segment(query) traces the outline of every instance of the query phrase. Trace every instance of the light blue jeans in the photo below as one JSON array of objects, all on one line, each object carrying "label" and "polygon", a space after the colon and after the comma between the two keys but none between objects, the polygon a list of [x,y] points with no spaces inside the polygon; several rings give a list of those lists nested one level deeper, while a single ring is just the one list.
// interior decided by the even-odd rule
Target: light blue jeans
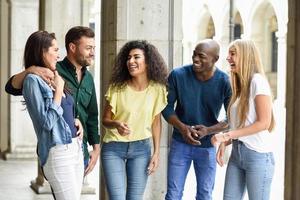
[{"label": "light blue jeans", "polygon": [[169,156],[168,165],[168,176],[167,193],[165,199],[168,200],[182,200],[183,193],[186,177],[190,168],[192,160],[193,161],[197,184],[197,189],[196,200],[212,200],[212,193],[214,186],[216,170],[216,151],[214,147],[206,148],[201,148],[197,146],[179,142],[174,139],[172,139]]},{"label": "light blue jeans", "polygon": [[148,177],[147,172],[147,168],[151,158],[151,148],[150,139],[145,139],[147,140],[143,140],[132,142],[114,142],[104,143],[102,147],[101,153],[101,157],[104,174],[105,179],[110,200],[142,200]]},{"label": "light blue jeans", "polygon": [[268,200],[269,198],[271,184],[274,172],[274,162],[273,153],[260,153],[250,149],[245,146],[243,142],[234,139],[233,144],[232,151],[227,168],[225,182],[224,194],[223,199],[226,200],[242,200],[246,189],[246,187],[248,192],[249,200]]}]

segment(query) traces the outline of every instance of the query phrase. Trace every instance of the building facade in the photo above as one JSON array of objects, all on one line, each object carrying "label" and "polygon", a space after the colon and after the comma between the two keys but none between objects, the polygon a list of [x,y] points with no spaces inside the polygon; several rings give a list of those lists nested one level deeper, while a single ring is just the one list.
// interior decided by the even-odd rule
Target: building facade
[{"label": "building facade", "polygon": [[[299,130],[299,94],[297,90],[300,75],[298,67],[297,52],[299,55],[299,15],[296,11],[300,4],[295,0],[284,1],[278,0],[185,0],[155,0],[151,1],[141,0],[114,0],[110,1],[90,0],[0,0],[0,7],[0,114],[0,151],[7,159],[24,158],[31,158],[35,153],[35,137],[30,119],[21,102],[21,97],[8,96],[4,90],[5,83],[10,76],[22,70],[22,55],[27,37],[33,32],[39,29],[44,29],[56,33],[60,49],[64,50],[64,35],[69,28],[75,25],[91,26],[95,28],[97,45],[97,57],[95,67],[90,68],[95,77],[99,102],[102,106],[102,97],[107,87],[108,79],[114,58],[120,48],[126,41],[134,39],[146,39],[157,46],[165,59],[170,69],[180,65],[190,63],[193,47],[203,38],[215,38],[221,45],[221,58],[217,65],[226,72],[226,59],[228,42],[234,38],[245,38],[254,40],[262,53],[263,61],[274,95],[274,109],[277,121],[277,127],[274,134],[274,144],[276,148],[277,169],[274,180],[277,184],[273,185],[272,194],[283,199],[284,187],[286,199],[295,199],[300,198],[299,189],[295,188],[295,178],[300,176],[299,161],[297,154],[299,150],[299,138],[296,134]],[[171,128],[164,123],[163,136],[161,144],[161,162],[158,172],[150,179],[147,189],[145,199],[162,199],[166,191],[166,183],[167,157]],[[224,169],[218,169],[218,176],[215,190],[222,191],[222,178]],[[191,173],[186,189],[193,187],[193,177]],[[100,199],[106,199],[104,188],[99,186],[101,190]],[[185,199],[193,198],[193,190],[190,194],[185,192]],[[282,186],[284,178],[286,185]],[[66,53],[61,53],[62,58]],[[284,177],[284,168],[286,172]]]}]

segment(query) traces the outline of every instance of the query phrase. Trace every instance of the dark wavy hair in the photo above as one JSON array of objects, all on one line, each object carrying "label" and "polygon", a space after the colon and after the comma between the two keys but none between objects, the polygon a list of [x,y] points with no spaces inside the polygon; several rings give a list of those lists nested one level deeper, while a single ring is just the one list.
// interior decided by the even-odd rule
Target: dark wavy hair
[{"label": "dark wavy hair", "polygon": [[55,33],[49,33],[46,31],[37,31],[33,33],[32,33],[27,40],[25,47],[24,54],[24,63],[25,69],[29,68],[29,67],[34,65],[37,66],[46,67],[46,66],[43,59],[43,53],[49,49],[52,45],[52,41],[57,38],[55,38]]},{"label": "dark wavy hair", "polygon": [[167,67],[161,55],[155,46],[144,40],[133,40],[135,41],[130,41],[125,44],[120,50],[116,58],[110,81],[110,83],[115,87],[121,88],[125,86],[127,81],[132,78],[128,70],[127,65],[128,56],[131,50],[135,49],[139,49],[143,51],[145,57],[145,61],[147,65],[147,75],[148,79],[158,83],[166,85],[168,72]]}]

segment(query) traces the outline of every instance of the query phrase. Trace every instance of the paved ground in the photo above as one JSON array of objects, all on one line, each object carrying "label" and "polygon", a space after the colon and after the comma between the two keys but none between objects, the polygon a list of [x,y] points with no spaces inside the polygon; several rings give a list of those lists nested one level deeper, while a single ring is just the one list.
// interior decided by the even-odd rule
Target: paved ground
[{"label": "paved ground", "polygon": [[[30,187],[30,181],[35,179],[37,174],[37,161],[13,161],[9,160],[9,161],[0,160],[0,200],[51,200],[54,198],[48,194],[43,194],[39,195],[34,192]],[[96,195],[81,195],[81,200],[99,200],[99,191],[98,193],[99,187],[99,165],[97,164],[95,168],[88,178],[90,185],[96,188]]]}]

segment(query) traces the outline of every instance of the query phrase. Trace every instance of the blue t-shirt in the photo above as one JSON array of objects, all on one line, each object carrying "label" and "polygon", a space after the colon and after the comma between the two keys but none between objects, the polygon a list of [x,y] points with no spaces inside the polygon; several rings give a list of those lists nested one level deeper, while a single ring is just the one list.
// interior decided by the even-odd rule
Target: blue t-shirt
[{"label": "blue t-shirt", "polygon": [[64,98],[63,96],[61,102],[61,106],[63,109],[63,117],[66,122],[69,126],[71,130],[71,133],[73,138],[77,136],[77,129],[74,122],[75,115],[74,112],[74,101],[71,95],[67,93],[66,94]]},{"label": "blue t-shirt", "polygon": [[[231,96],[231,88],[229,78],[227,74],[216,68],[213,77],[206,81],[202,81],[197,79],[193,70],[193,65],[188,65],[180,68],[177,68],[172,71],[168,78],[168,104],[162,113],[166,121],[172,115],[176,114],[180,121],[190,126],[201,124],[207,126],[211,126],[218,123],[218,117],[223,104],[226,110]],[[200,140],[201,144],[199,147],[207,148],[208,147],[212,147],[210,140],[212,136],[209,135],[204,137]],[[173,133],[173,138],[180,142],[185,142],[180,132],[175,127]],[[175,103],[176,104],[175,111],[174,109]]]}]

